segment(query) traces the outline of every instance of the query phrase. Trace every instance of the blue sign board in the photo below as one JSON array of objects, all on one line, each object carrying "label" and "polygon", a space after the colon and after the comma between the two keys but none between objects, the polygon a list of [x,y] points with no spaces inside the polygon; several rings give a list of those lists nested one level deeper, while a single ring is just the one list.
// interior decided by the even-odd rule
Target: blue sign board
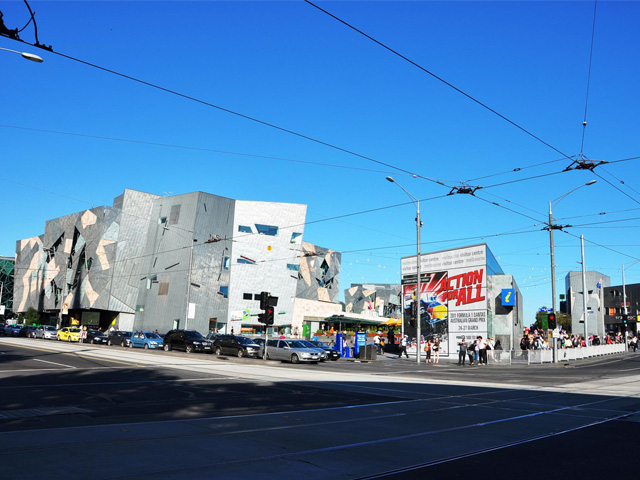
[{"label": "blue sign board", "polygon": [[515,306],[516,296],[515,289],[502,289],[501,298],[502,307],[503,306]]},{"label": "blue sign board", "polygon": [[355,354],[359,353],[360,349],[366,345],[366,334],[364,333],[356,333],[355,344]]}]

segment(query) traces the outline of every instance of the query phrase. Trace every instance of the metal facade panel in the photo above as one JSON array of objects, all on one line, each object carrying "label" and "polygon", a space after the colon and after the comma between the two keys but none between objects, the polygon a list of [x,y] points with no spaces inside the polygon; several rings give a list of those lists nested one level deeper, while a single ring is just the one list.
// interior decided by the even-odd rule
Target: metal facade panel
[{"label": "metal facade panel", "polygon": [[298,281],[297,286],[296,297],[306,299],[337,303],[339,298],[339,282],[341,266],[341,254],[335,251],[317,246],[307,242],[302,242],[302,253],[299,264]]},{"label": "metal facade panel", "polygon": [[[302,237],[306,213],[306,205],[264,202],[236,201],[234,225],[234,241],[232,245],[231,268],[231,278],[229,296],[230,319],[240,317],[245,309],[254,314],[259,313],[258,302],[254,300],[243,300],[243,294],[267,291],[280,299],[276,308],[275,325],[288,325],[292,323],[294,301],[298,279],[297,272],[289,269],[286,265],[300,265],[301,245],[298,240]],[[257,225],[278,227],[277,235],[259,233]],[[240,227],[249,228],[251,232],[242,232]],[[297,237],[292,241],[292,233],[301,234]],[[257,323],[254,316],[252,323]]]}]

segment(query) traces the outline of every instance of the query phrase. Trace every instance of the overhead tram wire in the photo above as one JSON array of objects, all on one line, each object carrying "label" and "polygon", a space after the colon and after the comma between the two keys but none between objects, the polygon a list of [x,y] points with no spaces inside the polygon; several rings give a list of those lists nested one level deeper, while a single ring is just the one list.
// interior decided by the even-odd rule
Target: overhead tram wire
[{"label": "overhead tram wire", "polygon": [[[114,70],[56,51],[52,51],[45,49],[51,53],[67,59],[135,82],[200,104],[239,117],[302,139],[310,141],[327,147],[392,169],[401,172],[450,188],[453,187],[442,182],[402,168],[327,142],[315,138],[239,112],[212,103],[187,94],[182,93]],[[39,46],[34,44],[20,40],[16,41],[37,47]]]},{"label": "overhead tram wire", "polygon": [[620,188],[619,187],[600,175],[593,170],[592,169],[592,173],[605,182],[636,203],[640,204],[640,201],[639,201],[625,192]]},{"label": "overhead tram wire", "polygon": [[[588,239],[585,236],[584,239],[585,241],[592,244],[605,249],[611,251],[620,255],[640,261],[640,258],[636,257],[614,249],[604,245],[598,243]],[[580,236],[574,234],[563,229],[564,230],[560,230],[560,231],[577,239],[580,239]]]},{"label": "overhead tram wire", "polygon": [[[78,133],[74,132],[68,132],[19,126],[0,124],[0,128],[8,128],[36,132],[85,138],[136,144],[181,149],[199,152],[224,154],[229,155],[249,157],[270,160],[274,160],[305,164],[362,171],[376,173],[389,173],[389,171],[369,169],[335,164],[331,164],[279,157],[264,155],[251,154],[242,152],[237,152],[175,144],[170,144],[140,140],[120,138]],[[399,173],[399,175],[403,175],[413,176],[412,174]]]},{"label": "overhead tram wire", "polygon": [[625,182],[614,175],[607,170],[604,170],[604,168],[599,169],[605,173],[612,177],[616,180],[621,184],[625,186],[631,190],[635,193],[640,195],[640,192],[639,192]]},{"label": "overhead tram wire", "polygon": [[507,122],[544,145],[555,151],[567,159],[573,160],[571,157],[518,124],[508,118],[474,97],[414,61],[397,51],[366,33],[326,10],[320,7],[309,0],[303,0],[308,4],[363,36],[395,55],[406,61],[417,68],[484,108]]},{"label": "overhead tram wire", "polygon": [[582,155],[584,151],[584,147],[585,135],[587,123],[587,113],[590,84],[591,73],[594,41],[597,9],[597,0],[594,0],[593,25],[592,23],[591,41],[587,81],[586,96],[585,100],[584,117],[583,123],[582,138],[580,150],[580,155]]},{"label": "overhead tram wire", "polygon": [[[505,171],[474,178],[466,180],[462,183],[468,184],[467,183],[475,181],[493,177],[507,174],[511,173],[515,173],[523,170],[533,168],[544,165],[565,161],[568,160],[564,157],[559,159],[543,162],[528,166],[515,168],[510,170]],[[572,157],[576,157],[575,155]],[[572,160],[575,158],[571,158]]]},{"label": "overhead tram wire", "polygon": [[589,217],[606,215],[626,212],[640,210],[640,206],[636,208],[626,209],[620,210],[616,210],[608,212],[602,212],[591,214],[582,215],[567,217],[557,218],[558,221],[563,220],[561,221],[579,218],[584,218]]}]

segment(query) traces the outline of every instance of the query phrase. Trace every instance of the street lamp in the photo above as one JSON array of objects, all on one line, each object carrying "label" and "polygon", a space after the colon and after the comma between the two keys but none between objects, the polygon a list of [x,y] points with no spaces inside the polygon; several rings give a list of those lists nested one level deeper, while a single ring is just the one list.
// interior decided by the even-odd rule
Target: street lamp
[{"label": "street lamp", "polygon": [[6,51],[19,54],[24,58],[31,61],[39,63],[43,63],[43,59],[37,55],[26,52],[22,52],[14,50],[3,48],[0,47],[0,50]]},{"label": "street lamp", "polygon": [[[553,225],[552,208],[553,204],[557,205],[564,198],[575,191],[585,186],[589,186],[595,184],[597,180],[591,180],[585,184],[581,185],[558,197],[550,201],[549,202],[549,219],[548,228],[550,236],[551,277],[552,283],[552,313],[556,315],[556,297],[555,274],[554,248],[553,231],[555,229],[562,229],[563,225]],[[557,345],[555,339],[553,342],[553,352],[554,362],[557,362]],[[585,313],[585,339],[586,337],[586,311]]]},{"label": "street lamp", "polygon": [[415,300],[417,313],[416,316],[416,360],[417,364],[420,364],[421,347],[421,314],[420,310],[421,294],[421,271],[420,232],[421,225],[420,214],[420,205],[419,200],[412,195],[391,177],[387,175],[386,180],[392,183],[394,183],[405,192],[416,206],[417,244],[417,255],[416,259],[417,267],[417,279]]}]

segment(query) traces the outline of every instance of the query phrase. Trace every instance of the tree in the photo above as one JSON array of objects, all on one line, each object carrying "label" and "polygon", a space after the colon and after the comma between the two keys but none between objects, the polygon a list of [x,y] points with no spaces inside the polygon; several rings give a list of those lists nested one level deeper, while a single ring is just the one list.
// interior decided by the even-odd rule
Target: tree
[{"label": "tree", "polygon": [[24,317],[25,324],[28,325],[34,325],[38,323],[39,323],[40,317],[38,312],[35,308],[31,307],[30,306]]}]

